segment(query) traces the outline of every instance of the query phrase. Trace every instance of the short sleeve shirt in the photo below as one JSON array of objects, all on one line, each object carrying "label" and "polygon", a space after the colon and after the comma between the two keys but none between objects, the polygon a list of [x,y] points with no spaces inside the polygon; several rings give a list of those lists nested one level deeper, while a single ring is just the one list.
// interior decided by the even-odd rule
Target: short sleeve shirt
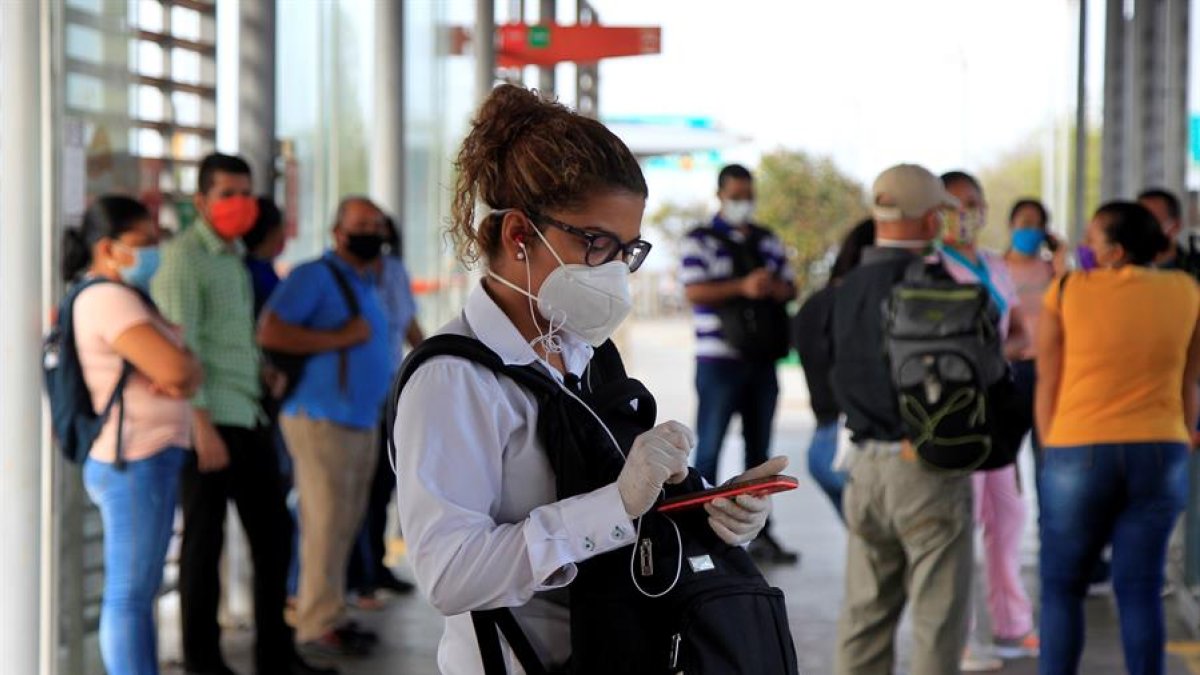
[{"label": "short sleeve shirt", "polygon": [[[124,360],[113,348],[113,344],[125,331],[148,323],[177,345],[183,346],[180,332],[156,315],[135,291],[116,283],[98,283],[82,291],[73,304],[73,317],[76,345],[84,377],[96,411],[102,410],[111,397],[123,368]],[[191,408],[188,401],[169,398],[153,392],[149,378],[134,370],[127,382],[123,396],[125,410],[121,438],[123,459],[130,461],[147,458],[168,447],[186,447],[190,445]],[[115,408],[92,447],[90,458],[104,462],[115,461],[118,415]]]},{"label": "short sleeve shirt", "polygon": [[[681,281],[685,285],[734,280],[734,267],[732,255],[727,246],[700,228],[689,234],[684,240],[682,247]],[[738,354],[725,340],[719,317],[716,308],[698,305],[693,307],[697,357],[702,360],[721,359],[739,359]],[[795,275],[788,261],[785,247],[781,240],[772,233],[760,239],[759,253],[769,271],[781,279],[792,280]],[[718,215],[712,221],[711,228],[728,236],[735,242],[745,241],[745,235],[741,229],[729,225]]]},{"label": "short sleeve shirt", "polygon": [[301,265],[282,281],[268,301],[266,308],[287,323],[315,330],[336,330],[351,320],[351,309],[329,267],[330,263],[338,268],[356,296],[362,316],[370,325],[371,335],[368,341],[345,350],[346,366],[344,383],[341,374],[341,356],[339,350],[315,354],[306,360],[299,382],[283,406],[282,413],[293,416],[300,415],[357,429],[372,429],[376,427],[390,384],[392,361],[387,322],[374,275],[360,272],[330,251],[321,259]]}]

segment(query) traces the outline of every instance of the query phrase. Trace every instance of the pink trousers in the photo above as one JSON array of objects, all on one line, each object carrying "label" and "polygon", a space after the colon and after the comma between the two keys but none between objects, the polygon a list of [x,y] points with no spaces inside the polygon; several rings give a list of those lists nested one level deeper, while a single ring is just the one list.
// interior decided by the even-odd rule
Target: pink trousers
[{"label": "pink trousers", "polygon": [[987,602],[991,618],[994,637],[1002,639],[1021,638],[1033,629],[1033,612],[1031,603],[1020,577],[1020,545],[1027,514],[1026,506],[1018,480],[1016,464],[993,471],[976,472],[973,476],[975,499],[975,518],[982,530],[987,581]]}]

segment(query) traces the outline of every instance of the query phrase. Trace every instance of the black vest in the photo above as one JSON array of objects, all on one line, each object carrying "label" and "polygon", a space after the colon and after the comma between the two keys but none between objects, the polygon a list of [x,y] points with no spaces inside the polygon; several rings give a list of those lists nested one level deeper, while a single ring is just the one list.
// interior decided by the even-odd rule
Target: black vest
[{"label": "black vest", "polygon": [[[660,675],[682,669],[689,657],[724,669],[712,672],[796,673],[795,657],[781,591],[769,587],[746,552],[719,539],[709,526],[703,509],[666,516],[652,510],[641,518],[636,548],[623,547],[578,563],[578,575],[569,587],[572,658],[565,672],[581,675],[618,673]],[[567,377],[564,385],[578,401],[538,366],[508,366],[477,339],[441,334],[426,341],[409,355],[396,377],[389,409],[391,430],[400,392],[417,367],[432,357],[450,355],[470,360],[513,380],[535,396],[539,409],[537,433],[555,473],[557,497],[563,499],[596,490],[616,481],[635,438],[656,425],[656,401],[643,384],[627,376],[618,351],[610,340],[598,348],[582,378]],[[487,675],[505,673],[496,632],[498,626],[529,674],[547,673],[507,609],[472,612]],[[682,484],[666,487],[667,498],[703,489],[703,481],[693,469]],[[604,421],[602,427],[580,401]],[[670,589],[678,573],[678,583],[660,598],[650,598]],[[643,592],[631,581],[631,568]],[[748,627],[756,634],[752,639],[744,634]]]}]

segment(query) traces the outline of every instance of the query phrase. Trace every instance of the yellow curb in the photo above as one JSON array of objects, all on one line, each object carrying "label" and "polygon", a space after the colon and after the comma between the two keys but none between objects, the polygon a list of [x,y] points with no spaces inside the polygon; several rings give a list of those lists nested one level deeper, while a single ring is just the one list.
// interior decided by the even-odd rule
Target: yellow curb
[{"label": "yellow curb", "polygon": [[1166,650],[1169,653],[1183,658],[1190,672],[1194,675],[1200,675],[1200,642],[1196,641],[1171,641],[1167,643]]}]

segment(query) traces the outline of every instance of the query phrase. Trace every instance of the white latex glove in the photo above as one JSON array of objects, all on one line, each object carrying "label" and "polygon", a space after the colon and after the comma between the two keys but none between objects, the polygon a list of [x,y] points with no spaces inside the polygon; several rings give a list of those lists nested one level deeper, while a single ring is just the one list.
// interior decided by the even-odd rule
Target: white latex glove
[{"label": "white latex glove", "polygon": [[687,426],[675,421],[670,421],[655,427],[636,438],[617,481],[619,493],[627,514],[632,518],[640,517],[654,505],[665,483],[679,483],[687,477],[689,455],[696,442],[695,434]]},{"label": "white latex glove", "polygon": [[[709,516],[709,523],[714,532],[725,542],[734,546],[746,544],[753,540],[765,526],[770,510],[770,501],[768,497],[756,497],[749,494],[741,494],[732,499],[724,498],[716,499],[706,504],[705,509]],[[777,456],[732,479],[730,483],[764,478],[781,473],[789,464],[786,456]]]}]

